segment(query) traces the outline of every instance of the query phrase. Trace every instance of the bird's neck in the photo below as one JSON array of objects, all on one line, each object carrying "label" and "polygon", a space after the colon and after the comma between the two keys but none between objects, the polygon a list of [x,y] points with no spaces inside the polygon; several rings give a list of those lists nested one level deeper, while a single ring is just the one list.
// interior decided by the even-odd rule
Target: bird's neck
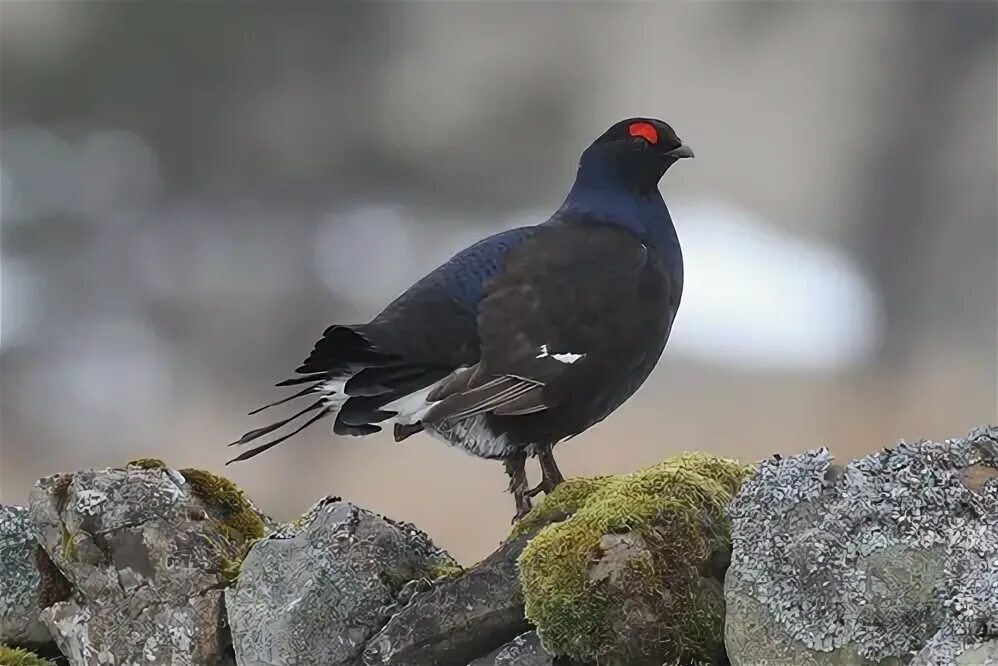
[{"label": "bird's neck", "polygon": [[669,211],[657,187],[641,192],[617,181],[613,174],[603,174],[586,169],[584,163],[574,184],[555,217],[568,222],[576,220],[616,225],[627,229],[649,244],[664,249],[679,244]]}]

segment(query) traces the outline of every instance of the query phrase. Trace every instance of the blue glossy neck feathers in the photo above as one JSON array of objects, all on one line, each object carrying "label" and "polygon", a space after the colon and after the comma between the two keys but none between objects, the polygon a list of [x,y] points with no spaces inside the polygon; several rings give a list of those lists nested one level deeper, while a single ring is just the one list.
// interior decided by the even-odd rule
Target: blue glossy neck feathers
[{"label": "blue glossy neck feathers", "polygon": [[566,199],[555,217],[566,222],[576,220],[618,225],[627,229],[646,242],[656,247],[664,249],[678,242],[669,211],[656,185],[649,188],[638,188],[619,167],[616,161],[601,153],[590,149],[583,153],[576,179]]}]

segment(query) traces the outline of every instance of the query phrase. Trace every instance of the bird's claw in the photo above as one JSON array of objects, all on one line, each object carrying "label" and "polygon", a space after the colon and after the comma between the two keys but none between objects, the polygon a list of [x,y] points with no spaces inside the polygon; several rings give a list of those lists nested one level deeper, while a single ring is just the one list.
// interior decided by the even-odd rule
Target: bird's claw
[{"label": "bird's claw", "polygon": [[526,497],[531,498],[535,497],[543,492],[546,496],[552,493],[555,489],[564,480],[562,479],[553,480],[545,477],[536,487],[526,490],[524,493]]},{"label": "bird's claw", "polygon": [[515,524],[532,511],[532,504],[528,496],[525,494],[516,498],[517,510],[510,524]]}]

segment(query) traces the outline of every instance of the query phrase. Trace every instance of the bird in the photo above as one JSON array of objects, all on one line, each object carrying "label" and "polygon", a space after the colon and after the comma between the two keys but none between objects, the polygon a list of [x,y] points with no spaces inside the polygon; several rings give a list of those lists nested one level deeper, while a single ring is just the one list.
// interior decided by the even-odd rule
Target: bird
[{"label": "bird", "polygon": [[[467,247],[414,283],[367,323],[329,325],[293,377],[276,384],[303,388],[250,414],[297,399],[312,398],[311,403],[290,417],[248,432],[230,445],[257,444],[229,462],[243,461],[266,451],[322,419],[329,419],[336,435],[362,436],[377,433],[390,424],[397,443],[421,431],[476,457],[503,461],[515,507],[514,522],[530,512],[534,496],[551,493],[565,479],[553,456],[553,447],[602,421],[633,395],[656,366],[671,332],[683,291],[683,258],[678,236],[658,184],[670,166],[694,154],[668,123],[652,117],[633,117],[614,123],[581,153],[575,180],[561,206],[543,223],[501,231]],[[536,456],[543,477],[535,488],[528,487],[526,460]],[[308,415],[307,419],[288,432],[279,430]],[[278,431],[284,433],[261,445],[258,440]]]}]

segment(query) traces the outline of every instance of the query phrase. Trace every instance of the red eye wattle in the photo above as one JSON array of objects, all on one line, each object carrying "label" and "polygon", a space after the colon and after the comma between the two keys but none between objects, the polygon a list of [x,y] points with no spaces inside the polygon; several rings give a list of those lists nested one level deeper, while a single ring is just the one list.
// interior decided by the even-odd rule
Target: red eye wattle
[{"label": "red eye wattle", "polygon": [[658,141],[658,134],[654,127],[650,124],[644,122],[632,123],[628,128],[629,136],[640,137],[646,140],[652,144],[656,144]]}]

